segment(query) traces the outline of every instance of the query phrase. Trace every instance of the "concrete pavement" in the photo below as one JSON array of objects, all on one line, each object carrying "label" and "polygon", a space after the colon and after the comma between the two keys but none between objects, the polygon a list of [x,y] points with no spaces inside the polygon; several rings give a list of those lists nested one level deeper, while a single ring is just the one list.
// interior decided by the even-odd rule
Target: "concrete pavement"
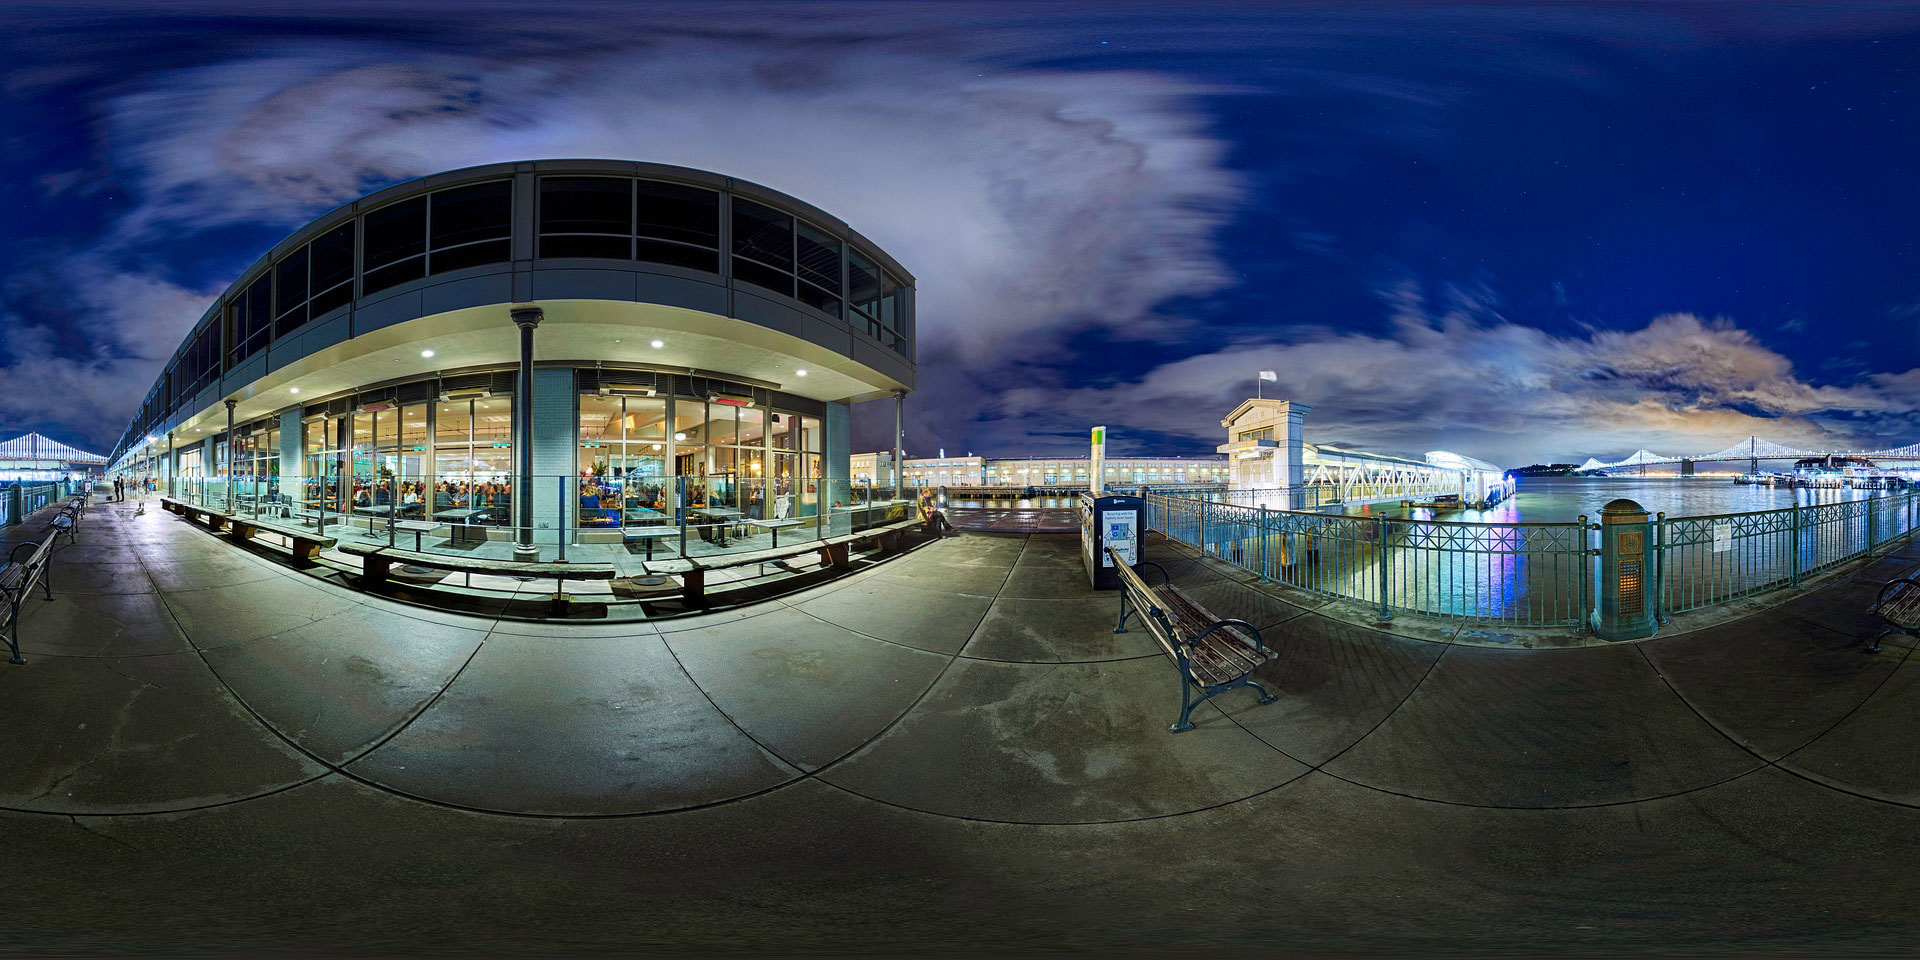
[{"label": "concrete pavement", "polygon": [[1859,612],[1876,579],[1920,565],[1913,545],[1805,594],[1765,602],[1744,618],[1634,644],[1534,650],[1402,635],[1323,616],[1320,601],[1249,583],[1242,573],[1156,542],[1150,549],[1204,604],[1259,625],[1280,655],[1261,678],[1281,699],[1262,708],[1247,690],[1196,711],[1196,731],[1168,735],[1178,696],[1174,671],[1142,632],[1111,633],[1117,599],[1086,590],[1074,537],[957,535],[842,579],[734,611],[637,625],[541,625],[429,611],[319,583],[157,510],[96,504],[78,544],[57,554],[54,602],[31,601],[21,667],[0,668],[0,885],[11,897],[0,951],[313,951],[422,953],[1015,951],[1737,951],[1910,953],[1920,934],[1911,865],[1920,854],[1920,666],[1906,641],[1869,656],[1858,642],[1878,628]]}]

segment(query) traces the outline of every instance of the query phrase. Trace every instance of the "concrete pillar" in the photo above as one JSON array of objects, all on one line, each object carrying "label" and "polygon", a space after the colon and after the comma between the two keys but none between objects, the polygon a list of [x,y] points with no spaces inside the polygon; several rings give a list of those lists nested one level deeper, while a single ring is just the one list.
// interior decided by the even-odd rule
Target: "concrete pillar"
[{"label": "concrete pillar", "polygon": [[[844,402],[828,402],[825,408],[823,422],[824,431],[821,469],[825,478],[821,499],[821,503],[850,502],[851,496],[851,415],[850,406]],[[880,474],[879,462],[880,457],[876,456],[875,474]],[[871,483],[878,487],[882,481],[876,475]]]},{"label": "concrete pillar", "polygon": [[534,516],[532,507],[534,499],[533,423],[534,379],[533,375],[534,331],[545,315],[539,307],[513,308],[510,314],[519,331],[519,361],[514,402],[515,423],[518,428],[515,445],[517,476],[513,498],[516,531],[513,559],[524,562],[538,561],[539,552],[532,539]]},{"label": "concrete pillar", "polygon": [[533,521],[537,544],[558,546],[562,537],[577,525],[578,497],[574,487],[577,423],[575,378],[572,368],[540,368],[533,372],[534,400],[524,408],[532,426]]},{"label": "concrete pillar", "polygon": [[1280,505],[1283,510],[1310,508],[1312,504],[1296,504],[1297,489],[1305,483],[1303,443],[1303,419],[1312,409],[1309,405],[1288,401],[1282,403],[1273,426],[1276,446],[1273,462],[1274,481],[1276,486],[1286,491]]},{"label": "concrete pillar", "polygon": [[301,491],[304,474],[304,426],[301,410],[297,408],[282,414],[280,420],[280,444],[279,457],[282,493],[291,495],[288,491]]},{"label": "concrete pillar", "polygon": [[1592,625],[1595,635],[1611,642],[1651,637],[1657,628],[1657,598],[1654,593],[1654,566],[1656,562],[1648,512],[1636,502],[1625,498],[1610,501],[1600,511],[1601,566],[1599,594]]}]

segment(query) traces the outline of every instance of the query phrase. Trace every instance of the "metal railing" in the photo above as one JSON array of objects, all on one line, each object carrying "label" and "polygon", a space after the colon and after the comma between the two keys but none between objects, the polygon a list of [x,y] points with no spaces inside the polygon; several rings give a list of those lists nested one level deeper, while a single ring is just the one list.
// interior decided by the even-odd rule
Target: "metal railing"
[{"label": "metal railing", "polygon": [[515,498],[521,486],[509,477],[421,478],[331,475],[327,476],[178,478],[166,484],[166,494],[183,502],[273,524],[300,526],[343,541],[367,542],[450,555],[509,559],[516,542],[530,541],[542,560],[636,561],[756,551],[844,535],[915,516],[918,490],[908,488],[896,499],[891,488],[874,489],[837,479],[798,480],[718,477],[621,478],[601,476],[534,476],[524,484],[531,501],[531,527],[524,524]]},{"label": "metal railing", "polygon": [[[1401,612],[1431,617],[1536,625],[1585,625],[1596,609],[1600,526],[1584,517],[1568,523],[1491,523],[1421,520],[1244,505],[1264,497],[1235,495],[1225,502],[1148,492],[1147,527],[1273,582],[1376,607],[1382,620]],[[1880,497],[1744,513],[1677,518],[1658,515],[1646,525],[1655,609],[1660,619],[1785,586],[1863,556],[1891,540],[1911,535],[1920,524],[1920,493],[1905,491]]]},{"label": "metal railing", "polygon": [[0,487],[0,526],[8,526],[24,522],[27,517],[69,495],[76,489],[71,481],[55,481],[26,484],[11,484]]}]

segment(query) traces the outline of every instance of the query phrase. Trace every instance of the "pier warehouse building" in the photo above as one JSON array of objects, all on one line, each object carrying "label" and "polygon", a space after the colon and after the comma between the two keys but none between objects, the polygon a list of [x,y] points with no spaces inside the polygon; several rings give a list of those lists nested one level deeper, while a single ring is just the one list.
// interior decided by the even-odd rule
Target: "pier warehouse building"
[{"label": "pier warehouse building", "polygon": [[744,517],[812,518],[849,497],[849,404],[909,393],[915,382],[914,277],[888,254],[829,212],[767,187],[700,170],[625,161],[543,160],[473,167],[402,183],[345,205],[294,233],[247,269],[194,325],[110,456],[110,473],[152,477],[163,491],[191,485],[201,496],[435,525],[465,541],[518,541],[514,553],[603,538],[638,512],[673,517],[691,504],[725,505]]}]

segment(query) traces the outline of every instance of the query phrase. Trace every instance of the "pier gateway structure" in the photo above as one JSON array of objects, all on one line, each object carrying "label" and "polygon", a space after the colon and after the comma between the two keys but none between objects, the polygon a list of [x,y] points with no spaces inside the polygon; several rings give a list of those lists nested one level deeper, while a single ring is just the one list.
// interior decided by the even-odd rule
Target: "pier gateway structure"
[{"label": "pier gateway structure", "polygon": [[1288,400],[1249,398],[1220,421],[1228,440],[1216,448],[1230,460],[1230,486],[1235,502],[1278,509],[1305,509],[1392,501],[1450,499],[1465,505],[1492,504],[1512,495],[1515,483],[1500,466],[1447,451],[1430,451],[1422,461],[1304,442],[1302,422],[1312,407]]},{"label": "pier gateway structure", "polygon": [[728,504],[748,516],[818,516],[823,506],[849,499],[849,403],[904,395],[915,387],[914,277],[892,257],[833,215],[781,192],[713,172],[626,161],[546,160],[466,168],[400,184],[341,207],[296,232],[247,269],[194,325],[112,453],[110,471],[156,476],[163,487],[194,477],[208,495],[449,520],[481,540],[517,540],[519,549],[556,544],[634,509],[671,511],[690,500]]}]

